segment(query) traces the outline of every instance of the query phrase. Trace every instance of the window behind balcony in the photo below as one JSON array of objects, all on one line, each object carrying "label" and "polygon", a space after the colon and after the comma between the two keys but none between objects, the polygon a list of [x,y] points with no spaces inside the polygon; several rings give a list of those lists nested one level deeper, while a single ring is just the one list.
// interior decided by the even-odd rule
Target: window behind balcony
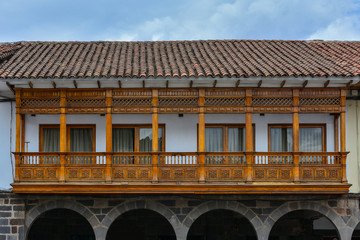
[{"label": "window behind balcony", "polygon": [[[152,130],[151,125],[114,125],[112,135],[112,148],[114,152],[152,152]],[[159,151],[163,151],[164,148],[164,144],[163,140],[164,136],[164,125],[159,125],[158,134],[158,147]]]},{"label": "window behind balcony", "polygon": [[245,126],[241,125],[231,124],[226,124],[222,125],[218,124],[210,125],[212,124],[207,124],[205,130],[205,152],[240,152],[245,151],[245,141],[246,143],[245,134]]},{"label": "window behind balcony", "polygon": [[[325,151],[325,125],[319,124],[314,125],[300,125],[299,132],[299,152],[318,152]],[[270,145],[270,152],[289,152],[293,151],[293,146],[292,129],[291,125],[269,125],[269,129],[270,139],[269,137]]]}]

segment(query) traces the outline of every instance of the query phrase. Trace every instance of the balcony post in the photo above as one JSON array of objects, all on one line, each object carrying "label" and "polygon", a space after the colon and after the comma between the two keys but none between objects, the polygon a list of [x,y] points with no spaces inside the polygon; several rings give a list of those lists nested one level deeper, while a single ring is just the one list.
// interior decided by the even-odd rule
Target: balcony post
[{"label": "balcony post", "polygon": [[205,169],[205,107],[204,109],[205,101],[205,89],[199,89],[199,113],[198,117],[199,117],[198,131],[199,135],[198,140],[198,149],[199,153],[198,157],[199,171],[199,183],[205,183],[205,174],[206,176]]},{"label": "balcony post", "polygon": [[299,90],[297,89],[293,89],[293,115],[292,113],[293,121],[292,127],[293,129],[293,151],[294,171],[294,182],[296,183],[300,183],[300,171],[299,142]]},{"label": "balcony post", "polygon": [[346,168],[346,122],[346,117],[345,112],[346,106],[345,101],[346,103],[346,91],[347,90],[343,89],[341,91],[341,104],[340,123],[340,146],[341,156],[342,176],[342,183],[347,183]]},{"label": "balcony post", "polygon": [[20,112],[21,102],[21,97],[20,99],[21,94],[20,89],[17,89],[16,92],[15,96],[16,102],[16,130],[15,137],[16,135],[15,143],[15,153],[16,151],[15,158],[15,171],[14,182],[19,182],[20,178],[19,174],[20,162],[20,157],[19,152],[20,152],[21,132],[21,116]]},{"label": "balcony post", "polygon": [[66,90],[62,89],[60,93],[60,165],[59,178],[59,182],[64,183],[65,181],[65,172],[66,154],[65,156],[66,149],[67,135],[66,137],[67,132],[66,119]]},{"label": "balcony post", "polygon": [[26,151],[25,146],[25,114],[22,114],[21,117],[21,152],[25,152]]},{"label": "balcony post", "polygon": [[152,122],[152,140],[153,138],[152,145],[152,173],[153,177],[152,182],[154,183],[158,183],[158,154],[159,150],[158,141],[158,97],[158,90],[153,88],[152,93],[152,103],[153,107]]},{"label": "balcony post", "polygon": [[106,160],[105,179],[106,183],[111,183],[112,179],[111,173],[112,165],[112,148],[112,91],[113,90],[110,89],[106,90],[106,140]]},{"label": "balcony post", "polygon": [[253,139],[252,118],[252,106],[251,108],[252,102],[252,90],[247,88],[246,93],[246,103],[245,124],[245,132],[246,140],[245,145],[246,165],[246,182],[250,184],[253,180],[253,171],[252,167],[253,163],[253,150],[254,152],[253,145]]}]

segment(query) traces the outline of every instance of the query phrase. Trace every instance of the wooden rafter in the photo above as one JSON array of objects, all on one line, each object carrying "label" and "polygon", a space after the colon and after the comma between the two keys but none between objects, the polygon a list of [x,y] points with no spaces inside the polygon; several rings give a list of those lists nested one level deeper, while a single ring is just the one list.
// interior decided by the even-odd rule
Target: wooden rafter
[{"label": "wooden rafter", "polygon": [[193,86],[193,80],[191,80],[189,86],[191,89]]},{"label": "wooden rafter", "polygon": [[121,88],[122,88],[122,83],[120,79],[118,82],[118,87]]},{"label": "wooden rafter", "polygon": [[98,88],[101,88],[101,83],[98,79],[97,82]]},{"label": "wooden rafter", "polygon": [[330,82],[330,80],[327,80],[324,84],[324,88],[328,87],[328,86]]},{"label": "wooden rafter", "polygon": [[280,87],[283,88],[285,86],[286,82],[286,80],[283,80],[281,83]]},{"label": "wooden rafter", "polygon": [[8,82],[6,82],[7,87],[8,87],[13,94],[15,94],[14,86],[12,85]]},{"label": "wooden rafter", "polygon": [[213,88],[215,88],[217,84],[217,80],[215,80],[213,84]]},{"label": "wooden rafter", "polygon": [[143,80],[142,82],[142,86],[144,89],[146,85],[145,84],[145,80]]},{"label": "wooden rafter", "polygon": [[30,81],[28,81],[28,85],[32,90],[33,86],[33,83]]},{"label": "wooden rafter", "polygon": [[305,80],[302,85],[303,89],[304,88],[308,85],[308,80]]},{"label": "wooden rafter", "polygon": [[240,82],[242,81],[238,80],[237,81],[235,85],[236,89],[237,88],[240,86]]},{"label": "wooden rafter", "polygon": [[54,89],[56,89],[56,87],[57,87],[55,82],[53,81],[51,82]]},{"label": "wooden rafter", "polygon": [[169,88],[169,80],[167,80],[166,83],[166,88]]},{"label": "wooden rafter", "polygon": [[73,81],[74,88],[78,88],[78,86],[76,80]]},{"label": "wooden rafter", "polygon": [[261,87],[261,86],[263,82],[264,81],[260,80],[257,85],[257,87]]},{"label": "wooden rafter", "polygon": [[350,80],[347,84],[346,87],[350,87],[352,85],[353,81],[354,80]]}]

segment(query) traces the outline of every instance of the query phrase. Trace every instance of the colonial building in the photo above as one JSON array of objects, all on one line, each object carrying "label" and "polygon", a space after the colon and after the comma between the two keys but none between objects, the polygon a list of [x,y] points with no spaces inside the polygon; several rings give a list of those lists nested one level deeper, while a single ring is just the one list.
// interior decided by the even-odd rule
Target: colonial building
[{"label": "colonial building", "polygon": [[[0,103],[4,106],[3,118],[14,113],[14,121],[2,126],[3,130],[13,129],[14,178],[11,192],[3,192],[0,201],[0,240],[69,239],[138,239],[155,240],[256,239],[260,240],[311,239],[360,239],[360,232],[357,226],[360,221],[358,193],[359,189],[357,146],[357,84],[360,79],[360,42],[248,40],[211,40],[205,41],[106,42],[21,42],[0,45],[0,96],[15,103]],[[5,151],[1,155],[8,161],[9,152]],[[351,143],[346,146],[347,132]]]}]

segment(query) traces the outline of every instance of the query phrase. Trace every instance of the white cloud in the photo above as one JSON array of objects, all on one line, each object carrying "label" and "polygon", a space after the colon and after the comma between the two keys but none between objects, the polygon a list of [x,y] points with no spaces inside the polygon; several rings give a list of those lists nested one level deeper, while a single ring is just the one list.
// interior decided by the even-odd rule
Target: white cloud
[{"label": "white cloud", "polygon": [[337,19],[329,24],[326,28],[321,29],[317,31],[309,37],[309,39],[313,39],[334,40],[360,40],[360,17],[358,16],[348,16],[350,17],[346,17]]},{"label": "white cloud", "polygon": [[[107,36],[111,34],[112,38],[120,40],[124,39],[124,36],[132,36],[131,40],[157,40],[212,39],[238,38],[249,39],[306,39],[314,33],[320,32],[319,29],[326,29],[338,19],[346,19],[346,14],[349,12],[359,11],[359,6],[355,4],[356,0],[226,0],[200,0],[196,1],[192,0],[185,0],[180,9],[171,9],[169,16],[160,16],[144,21],[133,26],[127,30],[121,30],[117,32],[118,37],[114,37],[114,32],[108,33]],[[352,29],[353,24],[347,28]]]}]

